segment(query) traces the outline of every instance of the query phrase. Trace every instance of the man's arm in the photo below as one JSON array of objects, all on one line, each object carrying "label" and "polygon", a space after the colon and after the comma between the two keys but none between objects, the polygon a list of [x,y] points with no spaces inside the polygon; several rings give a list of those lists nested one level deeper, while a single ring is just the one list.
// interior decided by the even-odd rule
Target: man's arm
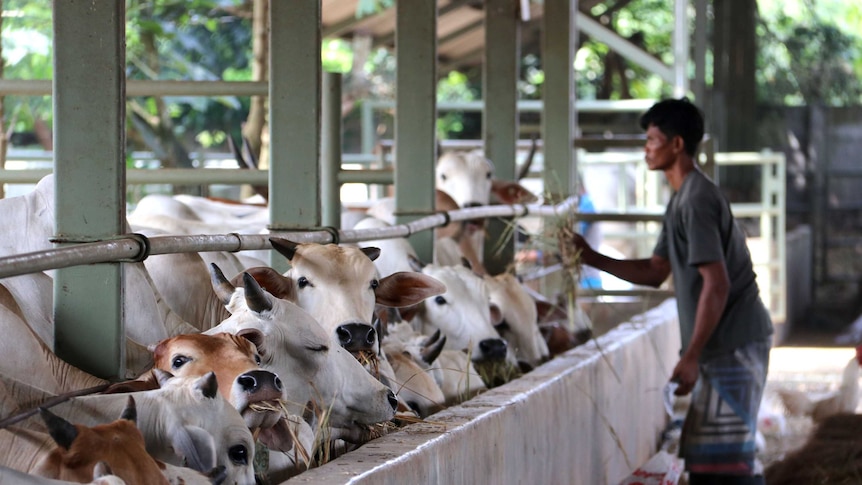
[{"label": "man's arm", "polygon": [[667,259],[654,255],[648,259],[621,260],[609,257],[594,250],[580,234],[574,233],[569,241],[561,241],[560,244],[570,244],[579,255],[580,262],[611,274],[619,278],[634,284],[657,287],[665,281],[670,273],[670,264]]},{"label": "man's arm", "polygon": [[724,262],[712,262],[697,266],[703,280],[703,284],[698,301],[693,334],[688,347],[673,371],[671,380],[680,383],[675,393],[679,395],[687,395],[693,388],[698,376],[698,361],[705,346],[717,326],[726,306],[730,288],[730,281]]}]

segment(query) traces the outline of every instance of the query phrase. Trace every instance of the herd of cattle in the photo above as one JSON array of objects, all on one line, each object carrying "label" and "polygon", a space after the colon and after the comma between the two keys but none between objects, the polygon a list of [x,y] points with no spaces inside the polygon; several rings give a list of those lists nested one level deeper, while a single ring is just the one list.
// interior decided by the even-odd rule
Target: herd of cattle
[{"label": "herd of cattle", "polygon": [[[231,483],[280,482],[324,461],[335,450],[348,451],[398,425],[421,419],[487,389],[481,368],[489,365],[527,371],[577,343],[561,314],[510,275],[486,275],[475,240],[482,238],[480,224],[454,223],[437,230],[435,262],[420,262],[406,239],[391,239],[347,245],[297,243],[272,235],[271,246],[289,261],[290,269],[282,274],[267,266],[260,254],[207,252],[151,256],[142,263],[124,263],[127,380],[109,383],[68,364],[54,354],[52,271],[0,279],[0,407],[0,418],[21,417],[0,430],[0,483]],[[179,234],[264,233],[267,209],[188,196],[147,196],[128,217],[130,231],[148,235]],[[437,166],[438,210],[515,201],[492,194],[529,195],[515,183],[494,180],[492,164],[478,153],[444,154]],[[50,249],[54,220],[53,179],[48,175],[28,195],[0,200],[5,237],[0,239],[0,257]],[[391,206],[383,203],[349,223],[354,229],[391,224]],[[96,387],[100,392],[68,398],[65,394]]]}]

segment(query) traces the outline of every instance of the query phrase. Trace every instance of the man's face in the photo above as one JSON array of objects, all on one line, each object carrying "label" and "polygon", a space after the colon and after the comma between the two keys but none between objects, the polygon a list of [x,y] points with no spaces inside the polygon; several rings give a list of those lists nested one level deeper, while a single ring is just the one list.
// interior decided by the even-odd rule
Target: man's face
[{"label": "man's face", "polygon": [[645,160],[650,170],[666,170],[672,165],[676,158],[676,154],[674,149],[673,140],[668,138],[659,128],[654,125],[650,124],[646,132],[645,155]]}]

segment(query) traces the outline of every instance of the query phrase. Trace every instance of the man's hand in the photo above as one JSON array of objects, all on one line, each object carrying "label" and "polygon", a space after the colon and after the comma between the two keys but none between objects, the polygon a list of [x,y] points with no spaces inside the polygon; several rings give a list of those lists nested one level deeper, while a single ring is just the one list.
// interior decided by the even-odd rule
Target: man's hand
[{"label": "man's hand", "polygon": [[673,370],[670,380],[678,383],[679,385],[675,392],[675,395],[682,396],[689,394],[693,389],[698,377],[699,373],[697,358],[689,357],[685,353]]},{"label": "man's hand", "polygon": [[566,266],[574,266],[580,263],[590,264],[590,259],[595,252],[586,240],[579,234],[568,228],[564,228],[558,231],[557,237],[558,245],[563,264]]}]

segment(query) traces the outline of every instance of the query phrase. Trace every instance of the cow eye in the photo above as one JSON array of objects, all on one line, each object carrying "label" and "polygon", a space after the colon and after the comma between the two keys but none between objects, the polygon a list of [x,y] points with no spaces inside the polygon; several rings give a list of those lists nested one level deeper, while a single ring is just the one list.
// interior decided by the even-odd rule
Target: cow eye
[{"label": "cow eye", "polygon": [[254,358],[255,362],[259,365],[261,365],[262,360],[259,354],[254,354]]},{"label": "cow eye", "polygon": [[182,355],[178,355],[173,358],[171,362],[172,368],[177,369],[181,367],[190,361],[191,361],[191,358]]},{"label": "cow eye", "polygon": [[305,288],[305,287],[310,285],[310,283],[306,277],[302,276],[303,277],[299,277],[297,282],[298,286],[300,289]]},{"label": "cow eye", "polygon": [[317,345],[319,346],[310,347],[306,347],[308,351],[309,350],[315,352],[325,352],[329,350],[328,346],[324,345]]},{"label": "cow eye", "polygon": [[447,180],[447,176],[444,174],[440,174],[441,181],[445,181]]},{"label": "cow eye", "polygon": [[505,331],[509,331],[510,330],[510,326],[507,321],[503,320],[503,321],[495,326],[495,329],[499,332]]},{"label": "cow eye", "polygon": [[489,171],[488,173],[487,171],[486,178],[490,180],[492,177],[492,173]]},{"label": "cow eye", "polygon": [[435,301],[438,305],[442,305],[447,303],[447,300],[441,295],[439,295],[435,297]]},{"label": "cow eye", "polygon": [[230,447],[228,451],[228,456],[232,463],[236,465],[248,465],[248,448],[244,445],[235,445]]},{"label": "cow eye", "polygon": [[371,281],[370,285],[371,289],[377,289],[379,286],[379,281],[375,279]]}]

